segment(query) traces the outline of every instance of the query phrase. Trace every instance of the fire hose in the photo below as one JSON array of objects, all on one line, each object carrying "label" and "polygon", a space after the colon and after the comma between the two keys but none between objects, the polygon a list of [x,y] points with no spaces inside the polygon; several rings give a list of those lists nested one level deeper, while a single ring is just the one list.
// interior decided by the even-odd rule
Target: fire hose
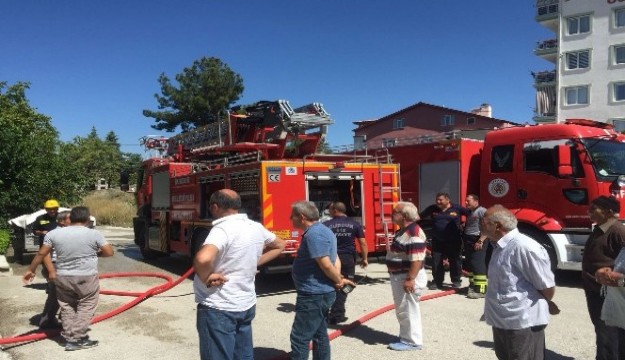
[{"label": "fire hose", "polygon": [[[135,297],[133,300],[111,311],[93,318],[90,324],[95,324],[117,315],[137,305],[150,297],[163,293],[176,286],[193,274],[193,268],[190,268],[174,282],[170,276],[159,273],[145,273],[137,272],[115,273],[101,274],[98,278],[103,279],[122,277],[149,277],[160,278],[167,281],[163,284],[157,285],[143,292],[133,292],[106,290],[101,290],[99,294]],[[393,303],[366,314],[357,320],[334,331],[328,334],[330,341],[334,339],[372,319],[395,308]],[[56,336],[61,331],[58,329],[50,329],[37,332],[5,338],[0,338],[0,345],[12,344],[37,341]],[[422,296],[420,301],[424,301],[454,294],[456,291],[452,289]],[[273,358],[273,360],[287,359],[287,354]]]}]

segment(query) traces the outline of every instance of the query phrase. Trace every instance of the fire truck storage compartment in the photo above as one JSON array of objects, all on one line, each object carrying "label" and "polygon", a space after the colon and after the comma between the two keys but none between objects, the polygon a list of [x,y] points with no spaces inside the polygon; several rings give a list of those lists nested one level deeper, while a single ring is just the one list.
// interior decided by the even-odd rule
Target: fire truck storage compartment
[{"label": "fire truck storage compartment", "polygon": [[435,202],[436,194],[440,192],[449,193],[451,202],[455,204],[463,204],[460,198],[460,163],[457,161],[444,161],[442,162],[424,163],[419,165],[419,211],[423,211],[427,207]]},{"label": "fire truck storage compartment", "polygon": [[308,200],[314,202],[317,206],[321,214],[326,207],[331,203],[337,201],[343,202],[346,206],[347,210],[347,216],[360,223],[364,226],[364,210],[361,206],[361,200],[363,197],[363,187],[362,185],[363,177],[362,173],[308,173],[305,175],[306,181],[306,187],[308,195]]},{"label": "fire truck storage compartment", "polygon": [[152,176],[153,185],[152,200],[152,207],[155,209],[168,209],[170,206],[170,179],[168,170],[163,172],[155,173]]}]

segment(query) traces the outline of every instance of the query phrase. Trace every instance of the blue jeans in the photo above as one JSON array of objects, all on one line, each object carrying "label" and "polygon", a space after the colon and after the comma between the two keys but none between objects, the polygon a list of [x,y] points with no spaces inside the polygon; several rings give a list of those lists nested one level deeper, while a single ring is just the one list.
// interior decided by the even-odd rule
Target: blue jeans
[{"label": "blue jeans", "polygon": [[330,345],[327,330],[326,317],[336,297],[335,291],[324,294],[306,294],[298,293],[296,298],[295,317],[290,337],[291,345],[291,360],[308,360],[309,351],[308,344],[312,339],[313,345],[313,360],[330,360]]},{"label": "blue jeans", "polygon": [[202,360],[238,360],[253,359],[253,343],[251,323],[255,316],[255,305],[247,310],[239,312],[232,312],[219,310],[198,304],[197,311],[197,321],[196,325],[199,336],[200,348],[200,355]]}]

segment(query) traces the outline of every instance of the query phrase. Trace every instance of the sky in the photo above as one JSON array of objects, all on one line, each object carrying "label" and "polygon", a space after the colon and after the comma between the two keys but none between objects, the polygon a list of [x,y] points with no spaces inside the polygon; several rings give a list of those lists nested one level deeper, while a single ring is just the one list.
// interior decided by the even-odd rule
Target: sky
[{"label": "sky", "polygon": [[138,139],[145,135],[175,135],[153,129],[154,119],[142,116],[143,109],[157,110],[156,93],[160,94],[159,75],[164,72],[170,79],[201,57],[217,57],[242,76],[245,89],[237,104],[247,104],[262,100],[287,99],[293,107],[320,101],[336,123],[329,128],[328,141],[331,147],[353,143],[353,121],[377,119],[422,101],[467,112],[485,102],[493,106],[493,117],[519,123],[532,123],[535,94],[531,72],[550,70],[554,66],[532,54],[537,42],[556,37],[535,21],[535,1],[398,0],[385,2],[377,0],[275,0],[131,0],[86,1],[82,0],[37,1],[33,0],[1,0],[0,6],[0,79],[10,85],[20,81],[30,82],[30,88],[26,94],[32,107],[51,118],[63,141],[87,135],[94,126],[102,139],[111,130],[117,134],[123,151],[144,154]]}]

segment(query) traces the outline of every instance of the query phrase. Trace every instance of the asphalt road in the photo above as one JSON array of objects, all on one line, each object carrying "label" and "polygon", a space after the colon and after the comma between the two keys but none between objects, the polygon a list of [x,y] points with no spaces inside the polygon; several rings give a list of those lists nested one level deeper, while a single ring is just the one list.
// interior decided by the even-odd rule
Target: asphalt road
[{"label": "asphalt road", "polygon": [[[392,303],[388,276],[383,265],[372,263],[366,274],[361,270],[357,271],[362,280],[360,285],[350,294],[347,305],[348,324],[357,320],[357,325],[331,342],[333,359],[412,359],[416,358],[463,359],[494,359],[491,329],[481,319],[484,300],[471,300],[462,295],[455,294],[423,301],[422,308],[424,334],[424,349],[417,352],[395,352],[387,349],[387,344],[396,340],[398,326],[393,310],[385,312],[379,311]],[[191,280],[185,279],[180,285],[166,292],[151,298],[116,316],[92,326],[90,336],[100,341],[99,347],[73,352],[65,352],[61,344],[53,339],[4,346],[0,359],[107,359],[199,359],[197,334],[195,328],[195,306]],[[561,310],[561,314],[552,318],[547,330],[547,360],[594,359],[594,332],[586,310],[583,292],[580,287],[579,272],[559,272],[557,276],[558,286],[555,299]],[[295,296],[290,275],[283,274],[258,277],[257,281],[258,303],[254,326],[255,358],[259,360],[276,358],[285,354],[289,349],[289,333],[293,318]],[[0,275],[0,336],[5,338],[38,331],[31,322],[36,320],[46,297],[44,289],[45,281],[39,276],[31,286],[22,286],[20,276],[27,268],[23,265],[12,263],[13,275]],[[114,257],[100,259],[99,273],[132,272],[156,272],[166,274],[176,279],[190,267],[189,258],[174,256],[149,262],[142,261],[138,249],[133,245],[131,229],[99,227],[114,247],[117,253]],[[139,292],[161,283],[161,279],[140,277],[107,279],[101,281],[101,289]],[[105,313],[132,301],[130,297],[102,295],[96,316]],[[381,314],[364,321],[376,312]],[[429,290],[426,295],[439,293]]]}]

